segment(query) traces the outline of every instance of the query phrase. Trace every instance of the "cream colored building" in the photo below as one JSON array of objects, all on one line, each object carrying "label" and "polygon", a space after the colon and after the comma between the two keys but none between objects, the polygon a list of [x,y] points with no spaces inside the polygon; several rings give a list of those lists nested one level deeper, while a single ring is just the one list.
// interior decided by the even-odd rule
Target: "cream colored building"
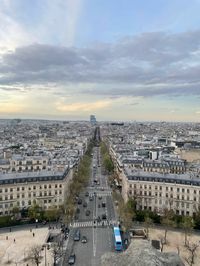
[{"label": "cream colored building", "polygon": [[122,192],[123,198],[127,201],[129,197],[134,198],[137,203],[137,209],[148,209],[152,211],[156,211],[157,213],[162,214],[165,209],[172,209],[177,214],[182,215],[186,215],[193,216],[199,208],[200,204],[200,179],[197,175],[192,177],[188,174],[181,175],[173,174],[166,174],[154,173],[139,171],[132,171],[127,168],[123,172],[120,176],[122,181]]},{"label": "cream colored building", "polygon": [[67,169],[67,170],[60,172],[45,171],[35,172],[14,173],[0,174],[0,215],[6,215],[10,214],[14,206],[17,206],[21,209],[29,207],[35,200],[42,208],[47,209],[52,206],[56,206],[58,207],[64,203],[65,192],[69,181],[72,177],[72,170]]}]

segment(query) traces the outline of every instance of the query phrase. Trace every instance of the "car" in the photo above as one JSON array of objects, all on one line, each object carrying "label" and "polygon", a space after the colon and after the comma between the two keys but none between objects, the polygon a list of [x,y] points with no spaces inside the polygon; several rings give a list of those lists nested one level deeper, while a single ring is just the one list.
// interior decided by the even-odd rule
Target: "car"
[{"label": "car", "polygon": [[89,196],[89,192],[87,192],[89,191],[85,192],[85,196],[88,197]]},{"label": "car", "polygon": [[71,265],[75,264],[75,260],[76,258],[75,254],[71,254],[68,259],[68,264]]},{"label": "car", "polygon": [[102,198],[102,196],[100,194],[98,198],[100,201]]},{"label": "car", "polygon": [[77,202],[79,205],[82,204],[82,199],[79,198]]},{"label": "car", "polygon": [[87,243],[87,237],[86,236],[82,236],[81,243]]},{"label": "car", "polygon": [[83,207],[87,207],[87,202],[84,202],[83,205]]},{"label": "car", "polygon": [[102,207],[101,206],[101,204],[98,204],[98,208]]},{"label": "car", "polygon": [[106,203],[104,202],[102,202],[102,207],[106,207]]},{"label": "car", "polygon": [[106,214],[102,214],[102,220],[106,220],[107,218]]},{"label": "car", "polygon": [[104,188],[102,186],[101,191],[104,191]]},{"label": "car", "polygon": [[93,200],[93,196],[91,194],[89,197],[90,202],[91,201]]},{"label": "car", "polygon": [[90,214],[90,210],[86,210],[85,214],[87,215],[85,216],[89,216]]},{"label": "car", "polygon": [[99,215],[97,218],[97,222],[100,222],[101,221],[101,217]]},{"label": "car", "polygon": [[80,239],[80,231],[81,230],[77,229],[74,234],[74,239],[73,237],[74,241],[79,241]]}]

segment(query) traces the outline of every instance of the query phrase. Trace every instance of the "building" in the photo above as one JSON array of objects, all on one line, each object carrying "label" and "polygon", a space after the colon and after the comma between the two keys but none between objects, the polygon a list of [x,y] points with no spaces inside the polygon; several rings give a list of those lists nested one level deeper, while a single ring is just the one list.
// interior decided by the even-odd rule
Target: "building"
[{"label": "building", "polygon": [[92,125],[96,125],[96,117],[94,115],[90,115],[90,122]]},{"label": "building", "polygon": [[165,174],[155,173],[140,171],[132,171],[126,168],[122,175],[121,173],[122,181],[122,192],[123,198],[127,201],[129,197],[134,198],[137,203],[137,209],[145,210],[146,209],[162,214],[165,209],[171,209],[178,215],[184,215],[193,216],[199,210],[200,202],[200,179],[197,175],[192,177],[188,174],[179,175],[177,174]]},{"label": "building", "polygon": [[68,182],[72,177],[72,172],[69,168],[62,172],[43,171],[39,172],[13,173],[4,174],[0,174],[0,215],[9,215],[12,211],[13,207],[19,207],[19,210],[26,209],[32,205],[34,201],[40,206],[45,209],[54,206],[58,208],[60,206],[64,203],[65,193]]}]

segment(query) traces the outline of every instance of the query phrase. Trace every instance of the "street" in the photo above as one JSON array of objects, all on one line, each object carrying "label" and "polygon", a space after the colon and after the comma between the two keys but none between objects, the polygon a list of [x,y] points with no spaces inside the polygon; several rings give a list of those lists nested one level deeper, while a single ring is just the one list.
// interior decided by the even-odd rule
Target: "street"
[{"label": "street", "polygon": [[[96,266],[101,265],[101,257],[105,252],[114,251],[113,234],[113,227],[112,225],[117,223],[115,212],[112,199],[112,191],[108,185],[107,178],[106,176],[102,174],[100,147],[93,147],[93,155],[91,167],[91,177],[87,188],[79,196],[76,215],[75,219],[71,226],[69,237],[67,242],[66,253],[63,261],[63,265],[68,265],[68,259],[71,254],[75,254],[76,258],[75,261],[75,265],[84,266]],[[80,241],[74,241],[74,234],[78,228],[80,231]],[[82,243],[81,240],[84,235],[87,239],[87,243]]]}]

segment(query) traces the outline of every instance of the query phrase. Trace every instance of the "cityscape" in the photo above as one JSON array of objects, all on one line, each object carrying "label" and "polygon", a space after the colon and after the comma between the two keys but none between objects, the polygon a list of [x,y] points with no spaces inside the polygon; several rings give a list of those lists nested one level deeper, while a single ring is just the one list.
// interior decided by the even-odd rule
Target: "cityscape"
[{"label": "cityscape", "polygon": [[64,266],[68,265],[87,266],[200,266],[200,42],[200,0],[175,0],[171,1],[157,0],[146,1],[121,0],[33,0],[0,0],[0,266]]}]

